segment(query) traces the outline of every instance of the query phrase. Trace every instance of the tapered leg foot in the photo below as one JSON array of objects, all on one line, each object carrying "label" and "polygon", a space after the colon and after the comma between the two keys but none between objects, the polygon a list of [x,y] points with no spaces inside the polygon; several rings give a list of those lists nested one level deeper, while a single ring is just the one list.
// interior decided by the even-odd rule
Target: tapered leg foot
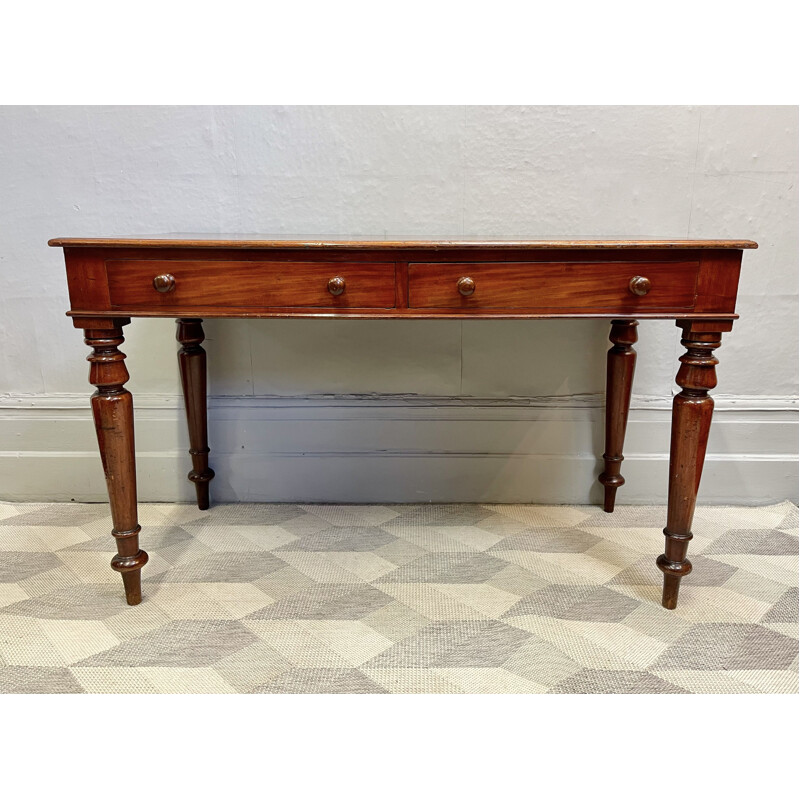
[{"label": "tapered leg foot", "polygon": [[[692,571],[692,564],[688,559],[684,558],[680,561],[672,562],[664,554],[657,558],[657,566],[664,573],[662,599],[662,606],[671,610],[677,608],[677,603],[681,579]],[[685,539],[687,544],[692,537],[690,536]]]},{"label": "tapered leg foot", "polygon": [[188,475],[188,479],[195,483],[196,497],[199,510],[208,510],[210,506],[210,502],[209,481],[214,477],[215,473],[209,468],[207,472],[200,476],[192,470]]},{"label": "tapered leg foot", "polygon": [[632,345],[636,343],[638,322],[634,320],[613,320],[609,338],[613,345],[608,352],[607,359],[605,450],[603,457],[606,466],[598,479],[604,487],[604,511],[610,513],[614,510],[617,489],[625,483],[624,477],[620,474],[621,464],[623,460],[623,448],[629,410],[636,359],[636,352]]},{"label": "tapered leg foot", "polygon": [[657,566],[664,574],[662,605],[668,609],[676,609],[681,578],[691,573],[692,566],[686,555],[692,536],[691,528],[705,456],[714,403],[708,392],[716,386],[715,366],[719,363],[712,353],[721,345],[721,332],[731,329],[733,323],[716,321],[709,322],[677,321],[678,326],[683,329],[682,345],[688,350],[680,359],[681,363],[676,380],[682,391],[673,399],[667,522],[665,530],[665,551],[657,560]]},{"label": "tapered leg foot", "polygon": [[207,400],[207,373],[205,349],[200,345],[205,339],[201,320],[193,318],[177,319],[178,328],[177,339],[181,346],[178,355],[190,441],[190,452],[193,467],[187,478],[195,484],[198,508],[206,511],[210,506],[209,485],[215,474],[208,464]]},{"label": "tapered leg foot", "polygon": [[142,599],[141,584],[141,570],[122,573],[122,577],[125,591],[127,604],[132,606],[140,604]]},{"label": "tapered leg foot", "polygon": [[137,566],[126,566],[125,569],[121,569],[119,564],[112,560],[112,568],[121,572],[126,598],[128,605],[137,605],[142,601],[141,580],[141,569],[148,560],[148,554],[140,550],[138,554],[137,562]]},{"label": "tapered leg foot", "polygon": [[[618,487],[624,484],[625,480],[621,475],[609,475],[605,472],[600,475],[604,484],[604,504],[603,508],[605,512],[610,513],[614,511],[615,505],[616,494]],[[610,459],[606,458],[607,469],[609,463],[614,463]],[[622,458],[618,459],[621,463]]]},{"label": "tapered leg foot", "polygon": [[129,376],[124,363],[125,355],[117,349],[124,340],[121,327],[130,319],[90,319],[93,328],[85,329],[85,342],[94,350],[88,358],[90,365],[90,381],[97,389],[91,401],[96,432],[108,490],[114,537],[118,551],[111,561],[111,567],[121,573],[128,604],[135,605],[141,602],[141,570],[148,560],[148,554],[139,548],[140,527],[137,518],[137,505],[132,395],[123,387]]},{"label": "tapered leg foot", "polygon": [[662,599],[662,606],[669,610],[674,610],[677,606],[678,595],[681,577],[670,574],[665,574],[664,581]]},{"label": "tapered leg foot", "polygon": [[121,532],[114,530],[112,534],[116,540],[119,553],[111,559],[111,565],[114,570],[120,572],[125,590],[127,603],[132,606],[140,603],[142,598],[141,589],[141,569],[149,560],[148,554],[139,548],[139,539],[140,528],[138,524],[133,530]]}]

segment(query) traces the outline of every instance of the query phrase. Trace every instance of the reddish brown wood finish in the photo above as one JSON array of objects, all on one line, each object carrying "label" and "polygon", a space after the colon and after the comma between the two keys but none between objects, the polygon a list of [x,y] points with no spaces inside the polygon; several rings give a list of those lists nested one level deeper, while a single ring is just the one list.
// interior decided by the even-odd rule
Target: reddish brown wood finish
[{"label": "reddish brown wood finish", "polygon": [[[694,304],[699,263],[690,262],[654,263],[526,263],[409,263],[409,308],[511,309],[545,309],[576,308],[635,313],[639,310],[675,309],[689,311]],[[631,279],[637,276],[647,277],[651,283],[652,289],[641,297],[630,290]],[[465,294],[459,291],[459,282],[466,278],[474,282],[473,290]]]},{"label": "reddish brown wood finish", "polygon": [[[106,262],[112,308],[146,307],[177,311],[203,304],[210,306],[237,308],[286,307],[298,306],[331,309],[364,308],[392,308],[395,304],[395,263],[352,264],[340,263],[241,261],[231,262],[205,261],[110,260]],[[158,292],[153,285],[154,278],[166,273],[174,277],[174,288],[167,292]],[[345,290],[335,295],[328,289],[330,280],[338,277],[344,280]]]},{"label": "reddish brown wood finish", "polygon": [[[545,300],[552,290],[554,304],[527,308],[500,308],[463,305],[418,308],[408,307],[409,264],[434,263],[440,271],[453,264],[492,263],[496,264],[517,263],[534,273],[540,264],[553,263],[557,248],[512,248],[509,243],[495,249],[440,247],[436,242],[426,249],[390,251],[396,267],[394,307],[360,307],[347,291],[336,299],[326,292],[320,305],[297,305],[309,301],[295,296],[287,306],[220,305],[220,298],[230,297],[232,275],[249,263],[266,261],[288,272],[291,264],[298,262],[298,250],[272,248],[281,242],[263,242],[264,249],[203,247],[174,242],[172,247],[65,247],[72,316],[176,316],[205,318],[218,317],[326,317],[343,314],[353,318],[414,318],[423,319],[484,318],[531,319],[570,316],[576,318],[609,318],[627,316],[639,318],[735,318],[735,284],[742,250],[708,250],[701,241],[696,249],[671,247],[636,249],[631,246],[616,250],[598,246],[588,249],[569,248],[569,262],[594,271],[601,286],[610,274],[603,271],[614,263],[628,267],[634,275],[638,264],[651,264],[662,274],[669,274],[672,265],[681,262],[699,263],[696,304],[702,303],[703,314],[699,314],[691,307],[653,307],[659,293],[650,292],[643,299],[630,293],[633,305],[622,308],[600,307],[595,303],[564,306],[565,283],[545,289]],[[176,290],[165,293],[152,304],[111,305],[108,263],[134,260],[153,270],[150,280],[168,266],[173,272],[187,263],[210,262],[202,296],[178,303],[176,298],[185,296]],[[339,275],[342,265],[366,265],[378,263],[389,254],[384,250],[308,247],[302,254],[303,262],[331,275]],[[147,296],[160,294],[144,281],[138,290]],[[258,281],[258,276],[248,275],[246,282]],[[240,293],[232,302],[242,302]]]},{"label": "reddish brown wood finish", "polygon": [[303,238],[295,235],[280,235],[258,236],[242,234],[222,238],[206,234],[171,234],[164,236],[139,237],[87,238],[57,237],[47,243],[54,247],[122,247],[155,248],[167,247],[193,249],[197,248],[252,249],[274,248],[307,250],[312,249],[361,249],[384,250],[407,249],[464,249],[468,248],[568,250],[583,249],[611,250],[640,249],[754,249],[758,245],[750,240],[722,240],[606,239],[601,237],[572,240],[523,239],[512,237],[433,237],[422,240],[401,238],[332,236]]},{"label": "reddish brown wood finish", "polygon": [[599,477],[599,481],[604,487],[604,511],[613,513],[617,489],[626,482],[620,471],[623,458],[623,448],[629,410],[636,359],[636,352],[633,347],[637,340],[637,330],[638,322],[634,320],[613,320],[609,338],[613,346],[608,350],[605,419],[605,451],[603,455],[606,467]]},{"label": "reddish brown wood finish", "polygon": [[749,240],[580,240],[569,241],[490,239],[388,240],[241,236],[223,239],[198,237],[54,239],[49,244],[64,247],[72,317],[75,326],[86,330],[86,340],[93,348],[91,381],[99,388],[92,401],[119,552],[112,565],[122,573],[129,603],[141,600],[140,571],[148,556],[138,548],[131,395],[123,388],[128,375],[117,347],[123,341],[121,327],[132,317],[179,317],[180,365],[189,425],[194,480],[200,508],[208,506],[208,484],[213,474],[208,465],[205,357],[201,317],[291,317],[395,319],[495,319],[606,318],[613,321],[608,366],[605,469],[599,480],[605,485],[605,510],[613,509],[616,489],[623,483],[620,469],[635,357],[636,319],[673,318],[683,328],[686,351],[677,379],[682,391],[674,400],[666,553],[657,561],[664,574],[664,606],[674,609],[680,578],[691,570],[686,554],[713,404],[707,391],[715,385],[713,351],[736,317],[735,306],[742,250],[758,246]]},{"label": "reddish brown wood finish", "polygon": [[700,267],[697,286],[697,297],[694,309],[696,313],[712,315],[719,311],[735,308],[741,264],[741,252],[722,250],[717,251],[703,251],[699,253],[700,261]]},{"label": "reddish brown wood finish", "polygon": [[129,319],[92,320],[93,327],[85,330],[85,343],[94,349],[87,359],[91,363],[89,380],[97,389],[91,400],[92,409],[101,457],[106,479],[113,524],[112,534],[116,541],[118,552],[111,561],[112,568],[121,573],[128,604],[135,605],[141,602],[141,569],[148,561],[148,554],[139,548],[136,485],[132,395],[123,387],[129,377],[124,363],[125,355],[117,349],[123,342],[122,325],[129,323]]},{"label": "reddish brown wood finish", "polygon": [[681,342],[688,351],[679,359],[681,363],[676,380],[682,391],[674,398],[673,405],[669,479],[667,525],[664,532],[666,538],[665,553],[658,557],[657,564],[664,574],[662,605],[668,609],[676,608],[681,578],[691,573],[692,565],[686,558],[688,545],[692,538],[691,528],[704,461],[714,403],[708,392],[717,385],[715,367],[719,363],[712,352],[721,345],[721,333],[731,328],[724,323],[678,322],[683,331]]},{"label": "reddish brown wood finish", "polygon": [[205,338],[201,319],[178,319],[177,341],[182,345],[179,351],[178,356],[190,441],[190,452],[193,468],[188,474],[188,479],[195,484],[198,508],[205,511],[209,508],[209,483],[216,474],[208,465],[209,453],[207,423],[207,386],[206,353],[201,345]]},{"label": "reddish brown wood finish", "polygon": [[110,311],[111,307],[104,255],[92,249],[78,249],[69,255],[65,252],[67,278],[71,309],[83,309],[92,310],[96,314]]}]

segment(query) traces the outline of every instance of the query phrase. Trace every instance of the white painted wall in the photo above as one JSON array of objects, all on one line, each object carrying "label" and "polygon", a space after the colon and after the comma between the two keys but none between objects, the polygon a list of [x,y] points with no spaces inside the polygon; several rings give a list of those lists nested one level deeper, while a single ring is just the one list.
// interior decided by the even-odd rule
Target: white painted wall
[{"label": "white painted wall", "polygon": [[[717,417],[700,498],[720,502],[767,502],[797,495],[798,107],[0,107],[0,499],[103,499],[103,483],[88,410],[87,349],[64,313],[68,307],[62,253],[45,245],[50,237],[168,232],[429,235],[607,236],[756,238],[761,248],[745,252],[736,325],[719,352]],[[210,369],[212,463],[219,474],[212,487],[216,499],[374,501],[434,499],[557,502],[596,502],[607,323],[600,321],[227,321],[206,323]],[[125,347],[137,412],[140,496],[144,499],[190,498],[172,321],[133,320]],[[622,502],[665,502],[669,411],[680,346],[678,331],[671,322],[642,322]]]}]

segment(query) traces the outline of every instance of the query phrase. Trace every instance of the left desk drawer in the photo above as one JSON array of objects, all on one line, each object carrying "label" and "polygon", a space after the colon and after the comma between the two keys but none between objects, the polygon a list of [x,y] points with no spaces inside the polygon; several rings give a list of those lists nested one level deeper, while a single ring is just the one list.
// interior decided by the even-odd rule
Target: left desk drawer
[{"label": "left desk drawer", "polygon": [[111,304],[115,310],[146,308],[182,309],[219,308],[284,308],[301,307],[341,309],[391,308],[395,306],[395,263],[380,263],[293,261],[238,261],[144,260],[110,260],[106,262]]}]

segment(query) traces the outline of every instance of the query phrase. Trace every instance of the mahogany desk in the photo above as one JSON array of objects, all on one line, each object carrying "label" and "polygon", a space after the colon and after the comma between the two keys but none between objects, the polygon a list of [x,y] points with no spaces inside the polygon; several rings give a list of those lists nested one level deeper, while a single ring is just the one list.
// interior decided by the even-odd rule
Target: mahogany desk
[{"label": "mahogany desk", "polygon": [[149,558],[139,547],[132,398],[124,386],[129,377],[119,345],[124,341],[122,329],[134,317],[177,317],[180,370],[190,435],[191,473],[201,510],[209,507],[209,483],[215,473],[208,467],[206,363],[202,317],[297,317],[383,319],[485,319],[606,318],[612,322],[607,367],[605,468],[598,478],[605,488],[604,510],[613,512],[616,490],[625,482],[620,471],[634,368],[637,319],[676,319],[686,349],[675,379],[681,390],[673,404],[665,552],[656,561],[664,575],[663,606],[676,608],[680,580],[693,569],[686,557],[713,407],[708,391],[716,386],[714,350],[721,345],[721,333],[732,330],[742,251],[758,247],[753,241],[627,240],[524,241],[520,240],[437,240],[409,241],[313,239],[169,238],[53,239],[48,244],[64,248],[72,318],[92,350],[89,380],[97,389],[91,401],[107,486],[118,553],[110,565],[122,575],[128,604],[141,603],[141,570]]}]

